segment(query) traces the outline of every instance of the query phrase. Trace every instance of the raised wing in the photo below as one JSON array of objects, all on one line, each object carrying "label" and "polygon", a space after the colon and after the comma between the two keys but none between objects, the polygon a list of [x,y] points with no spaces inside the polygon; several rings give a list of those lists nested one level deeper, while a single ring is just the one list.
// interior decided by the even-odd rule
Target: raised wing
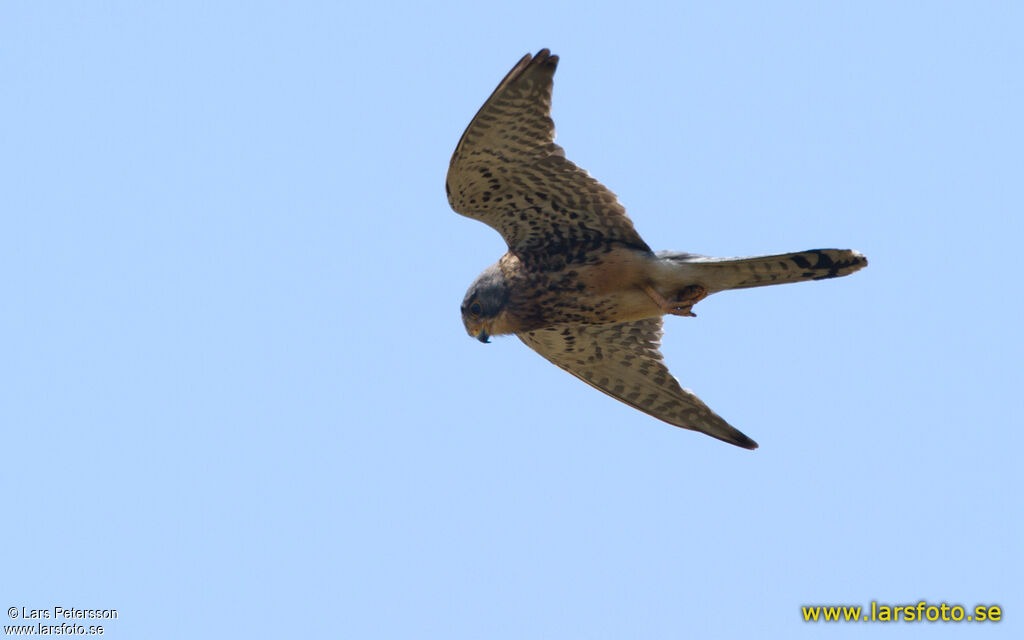
[{"label": "raised wing", "polygon": [[517,334],[521,340],[551,362],[603,392],[641,411],[675,426],[701,432],[728,443],[748,449],[756,449],[758,444],[719,417],[690,391],[682,389],[663,363],[660,351],[661,317],[625,323],[604,325],[563,325]]},{"label": "raised wing", "polygon": [[552,246],[616,241],[645,250],[649,249],[637,232],[613,193],[565,158],[563,149],[554,143],[554,124],[550,117],[552,83],[558,59],[545,48],[535,56],[526,55],[506,76],[478,112],[462,136],[451,159],[446,185],[450,205],[458,213],[481,221],[498,230],[513,251],[529,252]]}]

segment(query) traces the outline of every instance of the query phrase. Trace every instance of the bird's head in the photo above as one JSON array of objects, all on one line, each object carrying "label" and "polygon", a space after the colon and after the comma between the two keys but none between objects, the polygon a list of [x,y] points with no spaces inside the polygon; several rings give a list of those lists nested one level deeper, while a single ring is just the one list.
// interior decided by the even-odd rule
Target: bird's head
[{"label": "bird's head", "polygon": [[488,336],[511,332],[505,323],[505,312],[508,299],[508,284],[498,265],[494,264],[481,273],[468,290],[461,306],[462,319],[468,333],[482,342],[488,342]]}]

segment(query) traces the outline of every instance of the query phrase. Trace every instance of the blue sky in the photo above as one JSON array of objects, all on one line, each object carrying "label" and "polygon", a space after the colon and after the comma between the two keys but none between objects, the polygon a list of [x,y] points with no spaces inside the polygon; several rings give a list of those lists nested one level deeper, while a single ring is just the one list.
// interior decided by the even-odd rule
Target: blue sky
[{"label": "blue sky", "polygon": [[[4,607],[117,608],[108,637],[597,638],[640,637],[965,637],[971,624],[817,625],[801,623],[801,603],[1001,604],[1007,619],[984,630],[988,637],[1020,637],[1022,441],[1020,251],[1024,205],[1024,12],[1018,3],[560,3],[515,5],[268,2],[86,3],[18,2],[0,8],[0,358],[4,509],[1,598]],[[505,250],[498,233],[449,210],[442,185],[451,151],[476,109],[519,57],[546,46],[561,56],[552,111],[567,155],[616,192],[651,247],[727,256],[846,246],[866,253],[871,266],[848,279],[719,294],[697,306],[698,318],[667,318],[664,355],[676,377],[762,446],[754,453],[670,427],[595,392],[509,338],[484,346],[464,335],[457,308],[470,281]]]}]

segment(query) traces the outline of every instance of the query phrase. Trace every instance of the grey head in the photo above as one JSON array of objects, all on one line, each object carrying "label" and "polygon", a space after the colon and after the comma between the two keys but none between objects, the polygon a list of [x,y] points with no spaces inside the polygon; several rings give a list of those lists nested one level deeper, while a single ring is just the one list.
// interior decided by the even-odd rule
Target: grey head
[{"label": "grey head", "polygon": [[494,324],[504,310],[509,298],[508,284],[498,264],[496,262],[481,273],[469,288],[461,306],[462,319],[468,333],[482,342],[489,342],[488,337],[502,331],[496,331]]}]

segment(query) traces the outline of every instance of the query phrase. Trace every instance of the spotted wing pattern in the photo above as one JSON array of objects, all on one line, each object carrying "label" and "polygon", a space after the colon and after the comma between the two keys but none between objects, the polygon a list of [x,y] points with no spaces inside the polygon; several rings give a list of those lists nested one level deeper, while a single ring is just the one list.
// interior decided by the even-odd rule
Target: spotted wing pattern
[{"label": "spotted wing pattern", "polygon": [[527,55],[509,72],[473,119],[461,138],[451,159],[446,185],[450,205],[458,213],[483,222],[499,231],[513,252],[529,252],[559,247],[616,241],[645,250],[650,250],[638,234],[614,194],[565,157],[563,149],[554,143],[554,125],[550,115],[552,84],[558,58],[545,49],[534,56]]},{"label": "spotted wing pattern", "polygon": [[729,443],[749,449],[757,448],[758,444],[730,425],[716,414],[691,392],[680,387],[663,362],[659,349],[661,334],[661,317],[625,323],[600,325],[563,325],[517,334],[523,342],[551,362],[603,392],[635,408],[675,426],[702,432]]}]

